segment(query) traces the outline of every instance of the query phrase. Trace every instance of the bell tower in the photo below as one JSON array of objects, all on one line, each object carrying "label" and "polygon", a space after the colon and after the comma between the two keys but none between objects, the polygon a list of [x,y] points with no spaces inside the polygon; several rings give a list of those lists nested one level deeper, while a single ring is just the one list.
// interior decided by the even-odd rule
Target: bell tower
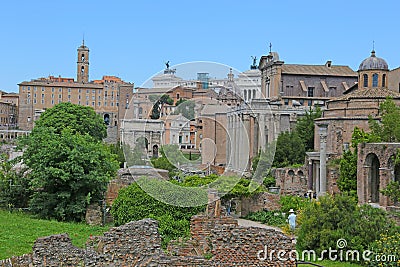
[{"label": "bell tower", "polygon": [[82,44],[77,50],[77,57],[78,55],[77,64],[77,82],[82,83],[87,83],[89,80],[89,51],[88,47],[84,45],[84,38]]}]

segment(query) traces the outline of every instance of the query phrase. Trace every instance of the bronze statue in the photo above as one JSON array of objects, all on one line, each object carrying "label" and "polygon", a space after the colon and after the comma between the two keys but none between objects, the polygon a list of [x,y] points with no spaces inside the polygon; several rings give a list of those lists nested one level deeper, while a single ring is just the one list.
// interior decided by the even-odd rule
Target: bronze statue
[{"label": "bronze statue", "polygon": [[168,60],[166,63],[165,61],[166,68],[169,69],[169,65],[170,67],[169,62]]}]

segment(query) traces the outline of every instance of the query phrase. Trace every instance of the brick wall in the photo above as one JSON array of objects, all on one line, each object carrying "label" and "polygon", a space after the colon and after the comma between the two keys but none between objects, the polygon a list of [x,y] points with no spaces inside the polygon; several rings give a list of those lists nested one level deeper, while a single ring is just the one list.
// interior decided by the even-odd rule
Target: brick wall
[{"label": "brick wall", "polygon": [[273,250],[283,250],[288,253],[294,249],[291,239],[283,234],[272,229],[264,229],[253,227],[244,227],[238,226],[237,220],[227,216],[223,216],[211,218],[206,216],[193,216],[191,222],[191,230],[192,238],[185,242],[170,242],[168,250],[175,255],[187,256],[212,255],[208,266],[224,266],[228,267],[233,266],[295,266],[295,263],[290,261],[278,261],[275,254],[273,254],[273,261],[259,259],[258,256],[263,257],[265,252],[259,253],[267,248],[269,252]]},{"label": "brick wall", "polygon": [[285,195],[290,195],[303,196],[307,191],[307,170],[305,166],[300,168],[279,168],[275,169],[273,174],[276,179],[276,186],[280,188],[280,194]]},{"label": "brick wall", "polygon": [[248,215],[250,212],[254,212],[264,210],[279,210],[281,207],[279,203],[279,198],[281,197],[277,194],[270,193],[266,192],[263,192],[250,197],[243,197],[240,202],[240,216],[244,217]]}]

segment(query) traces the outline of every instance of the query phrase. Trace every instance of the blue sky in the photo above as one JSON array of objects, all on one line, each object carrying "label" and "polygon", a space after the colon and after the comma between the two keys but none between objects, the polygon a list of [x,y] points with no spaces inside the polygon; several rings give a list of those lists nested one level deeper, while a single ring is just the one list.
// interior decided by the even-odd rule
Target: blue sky
[{"label": "blue sky", "polygon": [[272,43],[272,50],[277,51],[281,59],[287,63],[310,64],[322,64],[331,59],[333,64],[348,65],[355,70],[363,59],[369,56],[374,39],[377,56],[384,58],[392,69],[400,66],[400,26],[398,1],[275,1],[227,1],[223,0],[183,1],[122,1],[82,0],[48,1],[15,0],[2,2],[0,21],[1,43],[0,90],[14,92],[18,90],[17,84],[23,81],[50,75],[76,78],[76,50],[85,35],[85,43],[90,49],[90,79],[99,79],[104,75],[115,75],[138,86],[165,67],[164,62],[169,60],[172,65],[195,61],[211,61],[227,65],[241,71],[247,70],[252,62],[251,56],[261,57],[269,51],[268,43]]}]

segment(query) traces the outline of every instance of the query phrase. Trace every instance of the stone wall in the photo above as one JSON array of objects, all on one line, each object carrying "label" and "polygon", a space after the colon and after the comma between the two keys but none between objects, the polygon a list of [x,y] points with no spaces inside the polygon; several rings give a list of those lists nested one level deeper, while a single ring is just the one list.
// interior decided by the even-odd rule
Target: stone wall
[{"label": "stone wall", "polygon": [[279,210],[281,207],[279,203],[280,194],[274,194],[266,192],[263,192],[250,197],[243,197],[240,202],[240,216],[244,217],[248,215],[250,212],[254,212],[264,210]]},{"label": "stone wall", "polygon": [[280,188],[280,195],[290,195],[303,196],[307,191],[307,170],[305,166],[298,168],[278,168],[274,170],[273,174],[276,180],[276,186]]},{"label": "stone wall", "polygon": [[218,266],[222,267],[241,266],[295,266],[294,262],[288,261],[279,262],[275,257],[273,261],[261,260],[256,256],[264,256],[259,252],[268,246],[268,250],[281,250],[289,251],[295,248],[290,238],[281,233],[271,229],[239,227],[236,220],[231,217],[223,217],[193,216],[191,223],[192,238],[187,241],[176,241],[171,243],[166,253],[161,248],[161,238],[158,232],[158,225],[156,221],[149,219],[133,222],[111,229],[102,236],[92,237],[87,241],[85,249],[77,248],[73,246],[68,235],[63,234],[37,239],[35,243],[31,254],[0,261],[0,267],[25,267],[76,266],[152,266],[171,267],[186,266]]}]

